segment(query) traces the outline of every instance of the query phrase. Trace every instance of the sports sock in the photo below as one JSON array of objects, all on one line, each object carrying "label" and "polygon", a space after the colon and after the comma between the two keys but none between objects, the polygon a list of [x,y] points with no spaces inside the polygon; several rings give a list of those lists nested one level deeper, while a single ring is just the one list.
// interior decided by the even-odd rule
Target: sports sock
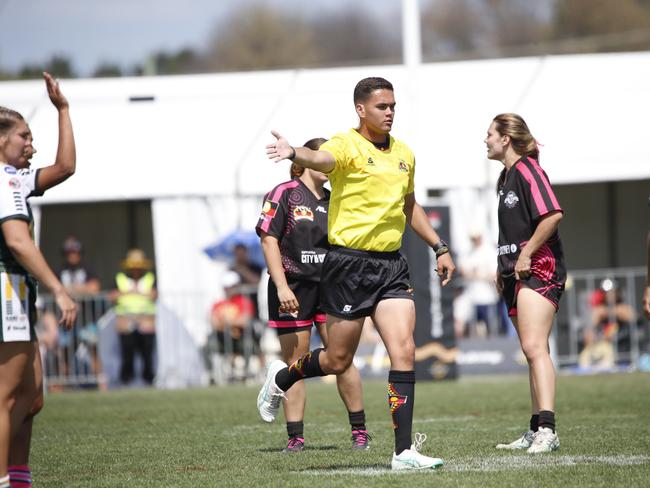
[{"label": "sports sock", "polygon": [[398,456],[403,450],[410,449],[412,442],[411,434],[412,432],[412,426],[415,380],[415,371],[398,371],[390,370],[388,380],[388,401],[392,417],[395,436],[395,452]]},{"label": "sports sock", "polygon": [[318,359],[323,348],[313,350],[301,357],[287,368],[280,370],[276,375],[275,380],[276,384],[281,390],[286,392],[291,386],[301,379],[322,376],[327,376],[320,367]]},{"label": "sports sock", "polygon": [[539,427],[550,428],[555,433],[555,415],[553,411],[548,411],[542,410],[539,414]]},{"label": "sports sock", "polygon": [[533,414],[532,416],[531,414],[530,425],[530,430],[534,432],[538,431],[539,423],[539,414]]},{"label": "sports sock", "polygon": [[10,484],[11,488],[30,488],[32,485],[31,471],[28,465],[10,465],[8,468],[8,473],[10,477]]},{"label": "sports sock", "polygon": [[0,488],[10,488],[10,476],[7,474],[6,476],[0,477]]},{"label": "sports sock", "polygon": [[348,412],[349,421],[352,430],[366,430],[365,423],[365,412],[366,411],[362,410],[357,412]]},{"label": "sports sock", "polygon": [[296,422],[286,422],[287,429],[287,433],[289,438],[295,437],[299,437],[304,438],[304,421],[298,421]]}]

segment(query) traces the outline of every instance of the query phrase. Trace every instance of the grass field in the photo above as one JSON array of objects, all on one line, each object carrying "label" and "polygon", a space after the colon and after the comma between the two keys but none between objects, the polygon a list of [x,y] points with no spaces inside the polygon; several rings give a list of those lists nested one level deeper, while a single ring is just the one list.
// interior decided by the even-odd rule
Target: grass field
[{"label": "grass field", "polygon": [[368,427],[373,436],[372,449],[366,452],[351,451],[347,416],[333,384],[309,381],[305,434],[308,447],[303,453],[290,455],[280,453],[286,439],[282,413],[274,425],[260,421],[255,406],[258,386],[238,386],[178,391],[130,390],[103,393],[81,392],[49,394],[45,409],[36,420],[31,463],[36,486],[76,487],[155,486],[195,487],[230,486],[269,487],[370,486],[374,487],[461,486],[562,486],[640,487],[650,485],[650,374],[627,374],[558,378],[558,430],[562,445],[557,453],[532,457],[526,454],[496,451],[493,447],[498,441],[512,441],[526,426],[529,415],[527,377],[517,376],[467,378],[451,383],[418,382],[414,430],[429,434],[422,452],[444,458],[446,466],[434,472],[392,473],[388,468],[394,444],[387,404],[385,382],[365,382],[364,389]]}]

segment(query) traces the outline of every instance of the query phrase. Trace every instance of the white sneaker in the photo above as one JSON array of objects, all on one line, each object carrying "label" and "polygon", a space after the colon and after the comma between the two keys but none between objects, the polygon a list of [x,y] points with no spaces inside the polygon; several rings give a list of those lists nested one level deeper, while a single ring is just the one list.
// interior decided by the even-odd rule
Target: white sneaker
[{"label": "white sneaker", "polygon": [[528,448],[527,452],[535,454],[538,453],[546,453],[554,451],[560,447],[560,443],[558,435],[550,428],[540,427],[538,431],[535,433],[532,445]]},{"label": "white sneaker", "polygon": [[508,444],[497,444],[496,447],[497,449],[518,450],[528,449],[532,444],[534,439],[535,431],[529,430],[519,438],[512,442]]},{"label": "white sneaker", "polygon": [[402,451],[399,455],[393,454],[391,465],[391,470],[410,470],[431,469],[435,469],[443,465],[442,459],[425,456],[419,453],[419,449],[426,440],[426,434],[415,433],[415,442],[410,449]]},{"label": "white sneaker", "polygon": [[275,384],[275,377],[278,371],[288,366],[282,360],[274,360],[269,366],[264,383],[258,396],[257,405],[262,420],[269,423],[274,421],[278,412],[282,398],[286,398],[284,392]]}]

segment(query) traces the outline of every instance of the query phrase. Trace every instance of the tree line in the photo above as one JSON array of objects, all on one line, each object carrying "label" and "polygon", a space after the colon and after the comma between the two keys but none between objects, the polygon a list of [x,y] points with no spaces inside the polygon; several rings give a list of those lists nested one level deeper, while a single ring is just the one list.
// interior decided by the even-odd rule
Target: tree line
[{"label": "tree line", "polygon": [[[227,18],[216,24],[206,45],[203,49],[182,48],[173,52],[162,51],[154,52],[138,66],[126,67],[110,62],[100,62],[92,73],[92,77],[112,77],[154,74],[184,74],[294,68],[306,68],[401,63],[401,27],[400,2],[378,2],[386,12],[377,7],[369,12],[352,6],[345,10],[309,16],[303,13],[277,10],[263,4],[247,4],[231,12]],[[421,2],[423,62],[555,54],[650,50],[650,0],[439,0]],[[56,55],[44,64],[25,65],[14,73],[0,69],[0,79],[25,79],[40,78],[42,70],[46,70],[64,78],[74,78],[78,75],[71,60],[64,55]]]}]

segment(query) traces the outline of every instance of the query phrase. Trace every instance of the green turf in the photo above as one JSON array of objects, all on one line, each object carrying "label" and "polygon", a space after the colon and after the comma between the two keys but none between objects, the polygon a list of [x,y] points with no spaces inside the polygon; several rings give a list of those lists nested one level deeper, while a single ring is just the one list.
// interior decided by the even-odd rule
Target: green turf
[{"label": "green turf", "polygon": [[230,486],[267,487],[370,486],[374,487],[459,486],[550,486],[559,487],[588,486],[649,486],[650,478],[650,374],[627,374],[586,377],[558,377],[558,430],[562,444],[559,452],[532,457],[526,454],[496,451],[493,447],[496,442],[513,440],[526,428],[529,415],[527,377],[515,376],[468,378],[455,382],[418,382],[414,430],[429,434],[422,452],[444,458],[446,466],[434,472],[392,473],[387,470],[393,447],[393,435],[387,407],[385,382],[365,382],[364,389],[368,426],[373,438],[371,451],[352,452],[347,417],[333,384],[309,381],[305,434],[308,448],[301,454],[288,455],[280,453],[286,439],[283,415],[272,425],[259,420],[255,405],[258,387],[233,386],[179,391],[131,390],[112,392],[72,392],[47,395],[45,408],[35,422],[31,465],[37,486],[95,487],[134,486],[197,487]]}]

